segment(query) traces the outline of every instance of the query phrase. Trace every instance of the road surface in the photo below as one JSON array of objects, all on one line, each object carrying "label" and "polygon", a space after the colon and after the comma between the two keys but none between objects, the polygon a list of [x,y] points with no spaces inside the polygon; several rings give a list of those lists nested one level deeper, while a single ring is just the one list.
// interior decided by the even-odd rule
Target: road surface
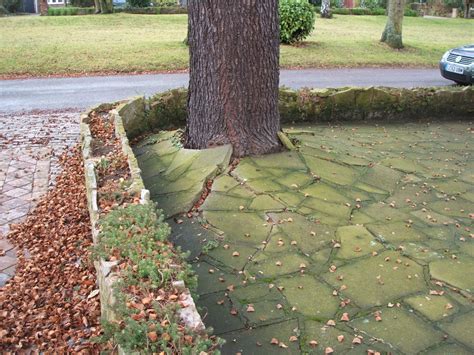
[{"label": "road surface", "polygon": [[[111,102],[137,95],[148,95],[174,88],[187,86],[188,80],[188,74],[151,74],[147,75],[111,76],[69,78],[51,78],[16,80],[0,80],[0,111],[4,113],[37,110],[61,110],[69,108],[83,109],[102,102]],[[282,70],[280,76],[280,84],[291,88],[312,87],[316,88],[354,86],[427,87],[452,85],[453,83],[441,77],[438,69],[319,69],[297,70]]]}]

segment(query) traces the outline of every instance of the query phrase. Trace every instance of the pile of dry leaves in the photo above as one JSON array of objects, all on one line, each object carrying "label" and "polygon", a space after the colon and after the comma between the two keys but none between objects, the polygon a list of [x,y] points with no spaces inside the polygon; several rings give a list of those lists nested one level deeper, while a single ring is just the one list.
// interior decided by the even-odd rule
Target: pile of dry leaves
[{"label": "pile of dry leaves", "polygon": [[0,289],[0,351],[4,353],[22,349],[43,350],[65,352],[79,351],[98,352],[99,346],[91,342],[91,338],[100,334],[101,330],[99,325],[100,307],[95,277],[95,271],[89,258],[92,241],[84,181],[84,172],[79,148],[75,148],[68,154],[64,154],[61,160],[62,172],[57,178],[56,187],[43,198],[24,223],[13,227],[9,239],[21,250],[28,250],[28,258],[20,254],[16,274],[6,286]]}]

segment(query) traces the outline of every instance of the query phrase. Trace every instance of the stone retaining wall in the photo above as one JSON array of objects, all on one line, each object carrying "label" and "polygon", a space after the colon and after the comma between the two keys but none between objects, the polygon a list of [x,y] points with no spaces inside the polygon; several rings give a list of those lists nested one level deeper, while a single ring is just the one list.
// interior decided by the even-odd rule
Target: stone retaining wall
[{"label": "stone retaining wall", "polygon": [[[114,120],[116,137],[121,141],[123,153],[126,155],[131,176],[131,184],[128,191],[140,194],[140,204],[149,204],[149,191],[145,189],[138,163],[129,144],[128,136],[140,133],[143,124],[145,103],[144,97],[138,97],[125,102],[119,103],[117,107],[110,112]],[[85,173],[85,183],[87,191],[88,206],[94,243],[97,244],[100,233],[98,227],[100,216],[98,204],[98,190],[96,170],[96,165],[100,158],[93,157],[91,147],[93,139],[89,125],[90,114],[95,111],[113,108],[111,104],[103,104],[92,108],[81,115],[80,133]],[[101,259],[94,262],[97,274],[97,280],[100,292],[101,314],[103,320],[111,322],[116,321],[117,317],[114,311],[114,304],[113,285],[121,276],[113,269],[118,265],[119,261],[106,261]],[[181,303],[186,306],[179,311],[181,319],[188,327],[197,331],[203,331],[205,327],[198,312],[190,293],[182,281],[175,281],[172,286],[182,291]],[[120,348],[118,353],[124,353]]]},{"label": "stone retaining wall", "polygon": [[[462,87],[421,88],[408,89],[400,88],[375,87],[363,88],[352,87],[335,89],[309,89],[293,90],[285,88],[280,88],[279,106],[281,123],[305,123],[359,121],[377,120],[379,122],[403,121],[410,122],[434,118],[455,120],[472,118],[474,114],[474,88],[470,86]],[[184,127],[186,120],[187,89],[175,89],[162,93],[157,94],[148,99],[149,109],[145,112],[147,128],[155,129],[163,129]]]}]

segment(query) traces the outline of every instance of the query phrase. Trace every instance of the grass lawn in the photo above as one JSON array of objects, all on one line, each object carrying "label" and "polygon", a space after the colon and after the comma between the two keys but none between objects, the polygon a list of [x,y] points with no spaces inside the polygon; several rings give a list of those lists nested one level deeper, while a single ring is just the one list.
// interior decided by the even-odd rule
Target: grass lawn
[{"label": "grass lawn", "polygon": [[[187,15],[146,15],[114,14],[112,15],[55,17],[24,16],[0,18],[0,76],[25,74],[36,75],[106,72],[142,72],[186,69],[188,62],[187,48],[183,43],[187,30]],[[434,67],[445,50],[456,46],[474,42],[473,22],[468,20],[404,18],[404,41],[406,48],[401,51],[395,51],[378,42],[386,21],[386,16],[336,16],[331,20],[317,19],[315,32],[300,46],[281,46],[281,66],[286,67],[300,67],[409,66]]]}]

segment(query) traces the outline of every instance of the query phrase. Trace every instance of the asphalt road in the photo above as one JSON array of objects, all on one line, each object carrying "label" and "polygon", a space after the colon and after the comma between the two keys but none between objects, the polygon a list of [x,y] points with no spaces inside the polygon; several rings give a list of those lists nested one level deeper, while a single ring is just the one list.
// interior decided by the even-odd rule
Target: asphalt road
[{"label": "asphalt road", "polygon": [[[115,101],[137,95],[148,95],[174,88],[187,86],[188,80],[188,74],[152,74],[148,75],[111,76],[93,77],[28,79],[22,80],[0,80],[0,111],[4,113],[37,110],[60,110],[70,108],[84,109],[98,103]],[[441,77],[438,69],[368,69],[321,69],[299,70],[282,70],[280,76],[280,84],[295,89],[303,87],[323,88],[328,87],[361,86],[421,87],[453,85],[451,82]]]}]

